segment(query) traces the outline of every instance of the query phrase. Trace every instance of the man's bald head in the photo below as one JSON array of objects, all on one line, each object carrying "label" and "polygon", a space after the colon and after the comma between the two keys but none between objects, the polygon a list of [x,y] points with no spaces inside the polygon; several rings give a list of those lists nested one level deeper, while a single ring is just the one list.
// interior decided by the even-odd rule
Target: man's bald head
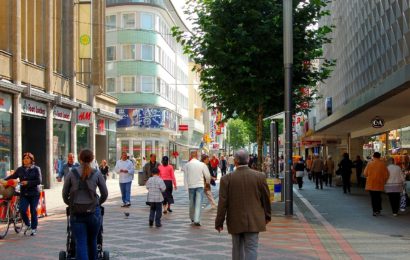
[{"label": "man's bald head", "polygon": [[196,158],[197,159],[198,158],[198,154],[196,150],[195,151],[191,151],[191,158]]}]

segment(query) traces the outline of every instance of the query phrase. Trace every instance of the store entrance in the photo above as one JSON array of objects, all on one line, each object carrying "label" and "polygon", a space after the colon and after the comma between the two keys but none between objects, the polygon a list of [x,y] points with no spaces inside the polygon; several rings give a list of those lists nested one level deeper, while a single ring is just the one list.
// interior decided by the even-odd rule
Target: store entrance
[{"label": "store entrance", "polygon": [[22,118],[22,152],[30,152],[34,155],[35,159],[35,164],[41,168],[42,176],[42,183],[45,188],[49,188],[51,183],[48,183],[46,163],[46,145],[47,147],[46,138],[46,119],[24,116]]},{"label": "store entrance", "polygon": [[104,159],[108,161],[107,154],[108,154],[107,149],[108,148],[107,139],[106,135],[96,135],[96,154],[95,152],[97,162],[100,164],[102,163],[100,162]]}]

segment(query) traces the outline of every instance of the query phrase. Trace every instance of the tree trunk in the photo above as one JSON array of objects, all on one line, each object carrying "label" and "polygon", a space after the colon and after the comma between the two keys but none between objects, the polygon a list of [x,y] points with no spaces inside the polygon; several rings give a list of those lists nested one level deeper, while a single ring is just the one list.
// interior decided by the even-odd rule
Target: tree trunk
[{"label": "tree trunk", "polygon": [[258,159],[257,164],[258,170],[262,171],[263,153],[263,122],[264,110],[262,104],[259,104],[258,110],[257,121],[257,136],[256,136],[258,147]]}]

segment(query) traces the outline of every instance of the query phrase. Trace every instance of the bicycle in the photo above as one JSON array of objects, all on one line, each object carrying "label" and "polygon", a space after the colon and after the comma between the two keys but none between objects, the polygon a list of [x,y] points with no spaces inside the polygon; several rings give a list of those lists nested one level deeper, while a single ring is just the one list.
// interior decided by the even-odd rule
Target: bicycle
[{"label": "bicycle", "polygon": [[19,204],[20,196],[19,192],[15,191],[13,197],[10,199],[0,199],[0,239],[4,239],[8,232],[10,225],[13,224],[16,233],[20,233],[23,228],[23,222],[21,218]]}]

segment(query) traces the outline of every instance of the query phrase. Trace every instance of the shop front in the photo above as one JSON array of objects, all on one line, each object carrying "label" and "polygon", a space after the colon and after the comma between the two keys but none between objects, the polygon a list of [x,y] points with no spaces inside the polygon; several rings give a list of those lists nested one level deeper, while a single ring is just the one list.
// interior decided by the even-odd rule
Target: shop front
[{"label": "shop front", "polygon": [[4,178],[8,174],[11,169],[13,164],[12,160],[13,156],[12,150],[13,144],[12,139],[13,141],[12,116],[12,95],[0,92],[0,178]]},{"label": "shop front", "polygon": [[30,152],[34,155],[35,159],[35,164],[42,169],[42,175],[43,183],[47,185],[47,173],[46,160],[47,156],[46,145],[46,126],[47,108],[46,104],[35,101],[28,99],[21,99],[22,122],[21,126],[22,140],[22,152]]},{"label": "shop front", "polygon": [[90,134],[91,136],[90,129],[90,125],[92,122],[92,110],[85,109],[79,108],[81,109],[77,109],[77,154],[80,154],[80,151],[84,149],[91,149],[90,144]]},{"label": "shop front", "polygon": [[100,163],[103,159],[107,161],[108,165],[111,167],[115,166],[116,161],[117,157],[116,144],[116,121],[100,117],[97,117],[95,125],[96,127],[96,160]]},{"label": "shop front", "polygon": [[68,153],[72,152],[71,149],[71,128],[72,110],[56,106],[54,107],[53,130],[53,167],[54,173],[58,173],[61,169],[62,166],[67,159]]}]

